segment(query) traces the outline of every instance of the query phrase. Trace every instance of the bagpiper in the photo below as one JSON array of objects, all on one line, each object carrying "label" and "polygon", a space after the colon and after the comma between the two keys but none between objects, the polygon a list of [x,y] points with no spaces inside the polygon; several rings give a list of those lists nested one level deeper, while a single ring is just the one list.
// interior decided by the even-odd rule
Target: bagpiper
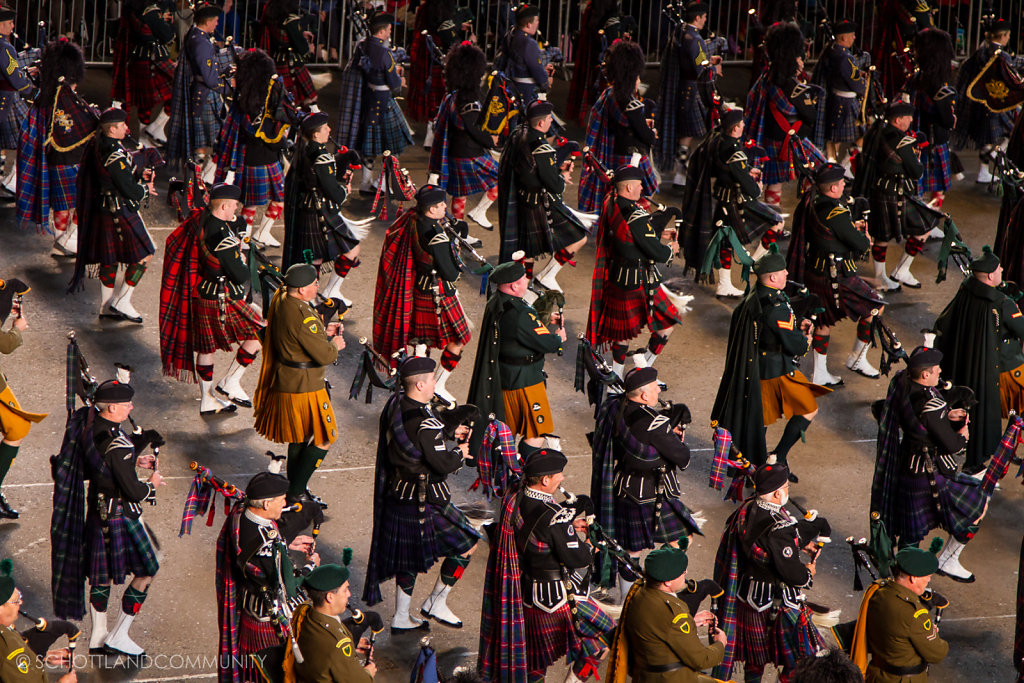
[{"label": "bagpiper", "polygon": [[260,35],[260,47],[268,53],[276,64],[277,72],[285,89],[299,106],[316,110],[317,96],[316,86],[305,63],[311,53],[315,51],[309,41],[313,39],[312,34],[303,27],[304,16],[301,10],[299,0],[270,0],[264,7],[259,23]]},{"label": "bagpiper", "polygon": [[446,93],[455,88],[446,75],[449,51],[461,42],[475,43],[472,13],[466,8],[460,8],[454,0],[426,0],[417,7],[413,24],[413,41],[409,52],[410,64],[407,99],[407,112],[410,119],[416,121],[428,121],[424,147],[431,147],[436,131],[430,123]]},{"label": "bagpiper", "polygon": [[[179,37],[171,23],[176,7],[174,0],[130,0],[122,4],[118,35],[115,40],[111,97],[115,102],[123,102],[127,108],[135,107],[144,132],[150,142],[160,145],[167,143],[165,127],[169,120],[169,111],[173,93],[172,86],[176,63],[171,59],[168,44]],[[158,108],[154,119],[154,108]]]},{"label": "bagpiper", "polygon": [[44,665],[50,666],[67,664],[71,670],[58,678],[56,683],[77,683],[77,676],[71,659],[73,651],[69,648],[36,653],[27,639],[15,630],[14,625],[21,613],[19,607],[24,601],[24,596],[16,586],[13,576],[13,562],[9,558],[0,562],[0,676],[5,682],[16,683],[45,683],[49,680]]},{"label": "bagpiper", "polygon": [[607,84],[601,69],[606,52],[617,40],[633,40],[637,32],[637,24],[633,17],[623,13],[621,0],[590,0],[584,4],[580,20],[580,31],[575,41],[574,56],[575,63],[566,108],[567,117],[583,126],[590,109]]},{"label": "bagpiper", "polygon": [[21,67],[17,50],[10,43],[17,14],[15,10],[0,8],[0,148],[10,167],[4,176],[0,185],[13,195],[20,192],[18,177],[18,163],[10,163],[10,158],[21,150],[20,140],[29,105],[37,95],[37,90],[30,79],[26,70]]},{"label": "bagpiper", "polygon": [[930,193],[930,203],[937,208],[941,207],[951,183],[950,135],[956,124],[957,93],[950,83],[952,77],[953,45],[949,34],[937,28],[929,28],[918,33],[914,40],[914,52],[918,70],[910,76],[907,85],[915,111],[913,128],[927,140],[928,144],[921,152],[921,160],[924,170],[919,182],[918,190],[923,198],[926,193]]},{"label": "bagpiper", "polygon": [[850,149],[863,135],[863,123],[861,119],[862,101],[867,95],[867,74],[860,66],[852,51],[857,35],[857,26],[852,22],[843,20],[836,24],[833,29],[834,40],[824,49],[815,70],[814,80],[824,86],[826,93],[823,138],[825,142],[827,156],[830,161],[849,164]]},{"label": "bagpiper", "polygon": [[546,98],[554,71],[554,66],[549,63],[545,63],[538,39],[540,18],[540,9],[537,5],[523,4],[515,11],[515,25],[502,39],[494,67],[503,72],[513,81],[521,99],[521,106],[525,108],[538,99]]}]

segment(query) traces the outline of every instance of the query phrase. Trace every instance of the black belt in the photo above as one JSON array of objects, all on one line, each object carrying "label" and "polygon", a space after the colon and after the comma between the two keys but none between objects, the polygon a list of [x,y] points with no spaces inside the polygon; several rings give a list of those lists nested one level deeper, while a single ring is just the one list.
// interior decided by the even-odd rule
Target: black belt
[{"label": "black belt", "polygon": [[325,367],[313,361],[293,361],[282,359],[278,360],[284,366],[297,369],[308,369]]},{"label": "black belt", "polygon": [[645,671],[649,673],[666,673],[683,669],[684,665],[680,662],[674,662],[660,665],[648,665],[644,667]]},{"label": "black belt", "polygon": [[525,571],[526,575],[535,581],[560,581],[564,578],[560,569],[531,569]]},{"label": "black belt", "polygon": [[515,366],[528,366],[540,361],[543,359],[543,354],[536,354],[531,356],[521,357],[505,357],[499,356],[499,362],[503,364]]},{"label": "black belt", "polygon": [[898,676],[908,676],[917,675],[925,672],[928,667],[927,663],[923,661],[916,665],[904,666],[897,666],[882,662],[876,662],[873,658],[871,664],[884,672]]}]

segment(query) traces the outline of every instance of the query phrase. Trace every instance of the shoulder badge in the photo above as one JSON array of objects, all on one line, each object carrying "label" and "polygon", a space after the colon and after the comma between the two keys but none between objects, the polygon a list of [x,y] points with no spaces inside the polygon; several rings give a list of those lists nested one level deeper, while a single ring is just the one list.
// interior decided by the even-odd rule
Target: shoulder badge
[{"label": "shoulder badge", "polygon": [[627,223],[631,223],[637,220],[646,219],[649,215],[646,211],[638,207],[633,210],[630,214],[627,220]]},{"label": "shoulder badge", "polygon": [[626,107],[627,112],[638,110],[642,110],[644,107],[643,103],[638,99],[634,98],[629,101]]},{"label": "shoulder badge", "polygon": [[439,418],[429,417],[421,422],[419,429],[420,430],[428,429],[433,430],[443,430],[443,424]]},{"label": "shoulder badge", "polygon": [[649,426],[648,425],[647,431],[654,431],[664,425],[669,421],[667,416],[661,415],[656,415],[652,420]]},{"label": "shoulder badge", "polygon": [[956,92],[953,88],[947,85],[944,85],[939,89],[934,98],[936,101],[940,101],[955,96]]},{"label": "shoulder badge", "polygon": [[229,231],[227,235],[220,240],[215,248],[215,251],[220,251],[232,248],[240,245],[240,240],[238,236],[232,232]]},{"label": "shoulder badge", "polygon": [[352,642],[351,638],[346,636],[339,640],[336,646],[337,649],[341,649],[343,655],[347,657],[351,657],[353,653],[353,649]]},{"label": "shoulder badge", "polygon": [[897,145],[897,149],[899,149],[916,143],[916,138],[912,136],[908,136],[904,135],[901,139]]},{"label": "shoulder badge", "polygon": [[933,634],[928,639],[932,639],[938,635],[933,632],[933,626],[927,609],[921,608],[916,611],[913,616],[914,620],[924,617],[921,623],[924,630]]},{"label": "shoulder badge", "polygon": [[124,166],[123,161],[127,158],[125,149],[119,145],[111,153],[104,162],[104,166],[106,167],[118,162],[122,162],[122,169]]},{"label": "shoulder badge", "polygon": [[778,328],[791,331],[794,329],[795,319],[794,315],[792,311],[790,311],[788,319],[784,320],[781,319],[776,321]]},{"label": "shoulder badge", "polygon": [[747,161],[748,157],[744,151],[741,149],[734,152],[727,161],[726,164],[731,164],[739,162],[742,163]]},{"label": "shoulder badge", "polygon": [[318,155],[315,161],[315,164],[335,164],[335,158],[331,154],[327,153],[323,153]]},{"label": "shoulder badge", "polygon": [[940,412],[946,408],[948,404],[941,396],[935,395],[928,399],[924,407],[922,412]]},{"label": "shoulder badge", "polygon": [[440,244],[448,243],[450,241],[446,233],[442,232],[439,232],[430,239],[427,246],[432,246]]},{"label": "shoulder badge", "polygon": [[438,27],[438,31],[442,31],[453,30],[455,27],[454,21],[450,19],[446,19],[440,23]]},{"label": "shoulder badge", "polygon": [[682,612],[675,615],[672,621],[673,624],[678,625],[681,632],[688,635],[691,631],[691,624],[688,613]]},{"label": "shoulder badge", "polygon": [[833,208],[832,208],[826,217],[826,221],[830,220],[845,213],[850,213],[849,209],[844,205],[841,204]]},{"label": "shoulder badge", "polygon": [[474,101],[466,104],[461,108],[460,113],[466,113],[477,112],[482,110],[482,104],[478,101]]},{"label": "shoulder badge", "polygon": [[563,507],[558,510],[553,516],[549,524],[549,525],[553,526],[557,524],[568,523],[572,522],[575,515],[575,511],[573,508]]},{"label": "shoulder badge", "polygon": [[110,443],[107,447],[106,452],[110,452],[119,449],[127,449],[131,452],[126,457],[126,459],[131,457],[134,452],[134,445],[128,437],[121,431]]},{"label": "shoulder badge", "polygon": [[544,142],[532,150],[533,155],[548,154],[555,154],[555,149],[548,143]]}]

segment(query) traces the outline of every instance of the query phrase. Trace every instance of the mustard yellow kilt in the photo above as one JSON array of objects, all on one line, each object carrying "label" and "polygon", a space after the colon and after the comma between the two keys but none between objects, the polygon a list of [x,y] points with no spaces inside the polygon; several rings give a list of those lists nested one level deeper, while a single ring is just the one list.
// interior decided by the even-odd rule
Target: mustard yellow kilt
[{"label": "mustard yellow kilt", "polygon": [[1024,413],[1024,381],[1024,364],[1010,371],[1000,373],[999,379],[1000,385],[1000,399],[1003,419],[1008,417],[1011,410],[1019,415]]},{"label": "mustard yellow kilt", "polygon": [[798,369],[793,372],[760,382],[764,426],[772,424],[781,417],[791,418],[795,415],[804,415],[817,411],[816,397],[829,393],[833,390],[811,383]]},{"label": "mustard yellow kilt", "polygon": [[513,434],[519,434],[526,438],[535,438],[544,434],[553,433],[553,422],[545,386],[543,382],[520,389],[502,390],[505,413],[505,422],[509,427]]},{"label": "mustard yellow kilt", "polygon": [[261,435],[271,441],[278,443],[305,443],[312,437],[312,444],[330,444],[336,441],[338,435],[336,418],[326,388],[314,392],[298,393],[288,393],[268,391],[261,402],[255,406],[255,430]]},{"label": "mustard yellow kilt", "polygon": [[6,386],[0,394],[0,431],[4,440],[11,441],[19,441],[28,435],[32,423],[38,423],[48,415],[33,413],[22,410],[10,387]]}]

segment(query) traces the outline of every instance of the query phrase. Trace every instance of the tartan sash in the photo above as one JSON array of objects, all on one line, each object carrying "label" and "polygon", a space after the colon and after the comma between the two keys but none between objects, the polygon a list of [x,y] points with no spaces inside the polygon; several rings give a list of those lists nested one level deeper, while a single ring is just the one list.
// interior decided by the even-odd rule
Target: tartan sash
[{"label": "tartan sash", "polygon": [[458,128],[462,128],[457,112],[456,94],[455,91],[446,94],[440,105],[434,121],[434,142],[431,147],[428,168],[439,176],[438,186],[447,190],[449,177],[449,126],[454,125]]},{"label": "tartan sash", "polygon": [[198,208],[167,237],[160,293],[159,322],[161,362],[164,375],[186,382],[196,382],[194,345],[191,336],[192,298],[200,279],[198,267],[202,236],[201,223],[206,211]]},{"label": "tartan sash", "polygon": [[518,486],[522,478],[522,467],[511,430],[503,421],[491,419],[485,431],[480,451],[476,458],[478,476],[470,491],[482,486],[482,492],[487,499],[495,496],[502,497],[512,486]]},{"label": "tartan sash", "polygon": [[410,210],[404,212],[391,226],[386,233],[379,263],[374,298],[373,335],[373,345],[384,358],[392,359],[392,353],[404,347],[409,337],[413,306],[413,289],[415,282],[414,243],[418,239],[416,229],[417,211]]},{"label": "tartan sash", "polygon": [[494,537],[488,559],[481,614],[479,653],[479,670],[484,679],[496,683],[528,683],[525,629],[520,579],[519,556],[515,541],[516,520],[520,518],[518,506],[520,490],[510,492],[504,499],[498,529]]}]

